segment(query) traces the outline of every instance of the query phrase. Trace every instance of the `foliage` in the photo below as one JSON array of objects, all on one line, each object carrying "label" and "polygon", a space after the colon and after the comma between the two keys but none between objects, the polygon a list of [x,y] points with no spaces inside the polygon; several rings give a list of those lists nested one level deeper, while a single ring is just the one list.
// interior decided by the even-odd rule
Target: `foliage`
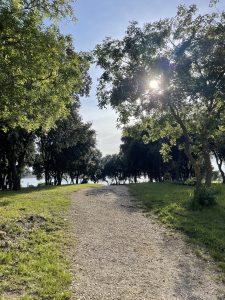
[{"label": "foliage", "polygon": [[121,180],[125,179],[123,176],[123,171],[124,171],[122,158],[121,155],[114,154],[112,155],[108,155],[102,159],[102,168],[101,177],[104,181],[108,181],[108,178],[112,179],[112,183],[118,184]]},{"label": "foliage", "polygon": [[86,177],[87,177],[92,181],[95,183],[96,183],[101,179],[102,165],[102,154],[98,149],[92,148],[88,151],[89,158],[87,166],[87,170]]},{"label": "foliage", "polygon": [[64,36],[59,32],[59,28],[56,21],[52,22],[51,19],[66,15],[71,10],[71,6],[69,2],[65,0],[61,1],[28,1],[22,0],[12,1],[2,1],[0,5],[0,26],[1,30],[0,39],[0,64],[1,68],[0,81],[0,128],[6,130],[10,128],[20,127],[30,131],[40,128],[47,130],[55,125],[55,121],[66,116],[68,104],[77,100],[76,94],[82,93],[85,89],[84,86],[88,79],[87,71],[89,67],[88,56],[85,54],[77,54],[74,50],[72,44],[72,40],[70,36]]},{"label": "foliage", "polygon": [[[225,92],[224,77],[225,70],[224,39],[224,13],[214,13],[196,16],[197,7],[193,5],[188,8],[179,6],[176,17],[145,24],[143,28],[138,27],[137,22],[132,22],[128,28],[124,38],[120,40],[107,39],[95,48],[96,62],[103,70],[99,83],[97,94],[101,108],[109,104],[119,112],[121,123],[127,123],[131,116],[145,121],[143,128],[147,133],[144,141],[154,141],[160,138],[169,137],[169,141],[162,145],[162,154],[167,158],[171,147],[176,144],[177,139],[183,136],[183,148],[194,170],[198,187],[201,183],[202,177],[201,166],[204,162],[205,180],[207,185],[211,185],[212,169],[210,158],[209,142],[213,137],[214,132],[224,125],[224,118],[225,106],[223,101]],[[153,89],[149,86],[149,81],[154,79],[159,81],[159,88]]]},{"label": "foliage", "polygon": [[96,140],[95,139],[95,131],[91,127],[91,123],[86,123],[82,122],[81,118],[78,114],[76,107],[71,106],[69,115],[65,120],[57,121],[55,128],[52,129],[46,134],[39,132],[38,137],[38,153],[33,166],[34,168],[34,174],[41,178],[44,174],[46,184],[53,184],[61,185],[63,177],[69,176],[73,184],[75,178],[77,184],[80,177],[85,178],[85,177],[90,178],[96,181],[100,162],[101,154],[95,147]]},{"label": "foliage", "polygon": [[184,185],[191,186],[195,186],[196,184],[196,179],[194,178],[188,178],[188,179],[184,181]]},{"label": "foliage", "polygon": [[89,178],[95,182],[99,180],[101,155],[100,151],[95,148],[95,132],[91,127],[91,123],[83,123],[78,113],[76,105],[72,104],[69,109],[70,113],[66,119],[56,122],[56,126],[47,133],[45,133],[40,129],[35,132],[29,132],[19,127],[0,132],[0,189],[9,189],[18,190],[20,187],[20,180],[25,167],[32,166],[35,174],[39,180],[43,175],[47,184],[55,183],[54,184],[60,185],[64,176],[65,180],[69,176],[72,183],[76,177],[77,184],[80,177],[86,180]]},{"label": "foliage", "polygon": [[0,189],[8,188],[16,190],[20,188],[20,179],[24,166],[30,163],[34,148],[36,131],[42,132],[43,135],[55,126],[56,121],[67,117],[71,104],[79,106],[79,95],[88,94],[91,81],[88,72],[90,61],[90,55],[86,53],[76,53],[73,47],[73,42],[71,36],[65,36],[60,33],[58,20],[65,17],[73,17],[72,5],[73,1],[61,0],[52,1],[48,0],[39,1],[25,0],[3,0],[0,4],[0,64],[1,68],[0,79],[0,137],[1,141],[0,150]]},{"label": "foliage", "polygon": [[191,207],[193,210],[200,209],[205,206],[210,206],[215,205],[216,201],[214,192],[211,188],[203,186],[199,187],[201,188],[195,190],[194,193],[193,198],[191,202]]},{"label": "foliage", "polygon": [[54,299],[63,300],[70,299],[70,293],[69,288],[71,281],[71,276],[68,270],[69,261],[65,256],[65,249],[69,246],[67,235],[67,218],[70,201],[69,193],[91,185],[84,185],[80,186],[75,186],[28,188],[22,190],[18,192],[0,192],[0,229],[1,233],[0,244],[1,249],[0,256],[0,294],[3,299]]},{"label": "foliage", "polygon": [[122,143],[120,146],[120,153],[103,158],[102,163],[102,173],[101,177],[105,180],[110,177],[116,184],[123,182],[130,181],[137,182],[140,177],[146,177],[151,181],[161,181],[166,180],[167,175],[170,180],[182,181],[188,178],[193,174],[189,166],[187,160],[182,150],[175,146],[171,149],[171,160],[168,162],[164,162],[160,150],[162,144],[166,141],[161,139],[153,142],[144,143],[140,135],[136,135],[135,137],[131,136],[129,130],[123,132]]},{"label": "foliage", "polygon": [[196,251],[204,256],[204,253],[209,253],[217,262],[223,272],[223,278],[225,281],[225,238],[224,234],[225,218],[225,187],[220,184],[212,185],[213,189],[219,191],[217,194],[217,205],[211,207],[210,209],[206,207],[201,210],[194,211],[189,209],[191,200],[193,196],[194,189],[191,187],[166,183],[143,183],[141,184],[133,184],[129,186],[131,192],[145,205],[146,209],[156,214],[159,219],[167,226],[180,230],[185,234],[193,245]]},{"label": "foliage", "polygon": [[43,21],[43,19],[49,18],[50,20],[57,21],[62,18],[68,17],[72,19],[73,20],[75,20],[74,11],[73,13],[72,5],[75,1],[62,0],[58,1],[58,0],[54,1],[44,0],[40,1],[26,0],[2,0],[1,3],[1,9],[7,9],[20,12],[21,14],[25,13],[26,14],[33,14],[35,18],[36,17],[41,21]]}]

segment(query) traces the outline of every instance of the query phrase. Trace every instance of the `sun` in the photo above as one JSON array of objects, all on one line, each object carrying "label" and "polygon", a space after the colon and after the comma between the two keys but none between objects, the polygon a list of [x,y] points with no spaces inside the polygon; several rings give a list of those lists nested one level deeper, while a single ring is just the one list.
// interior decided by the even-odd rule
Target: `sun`
[{"label": "sun", "polygon": [[159,81],[154,79],[153,79],[149,81],[149,85],[151,89],[155,90],[159,89]]}]

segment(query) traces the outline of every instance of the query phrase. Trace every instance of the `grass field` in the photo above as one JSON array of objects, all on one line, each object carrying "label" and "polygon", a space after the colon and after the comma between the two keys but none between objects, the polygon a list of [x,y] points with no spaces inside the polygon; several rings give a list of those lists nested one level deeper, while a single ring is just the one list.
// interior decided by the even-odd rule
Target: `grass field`
[{"label": "grass field", "polygon": [[37,299],[56,300],[63,300],[71,298],[69,289],[71,280],[70,274],[68,270],[68,262],[64,256],[63,251],[68,245],[67,228],[68,224],[67,220],[70,202],[70,194],[75,191],[81,188],[85,188],[90,185],[31,188],[24,189],[19,192],[0,192],[0,297],[1,300],[10,299],[33,300]]},{"label": "grass field", "polygon": [[189,205],[191,199],[193,195],[193,188],[185,186],[177,185],[170,183],[143,183],[139,184],[130,184],[130,190],[136,197],[139,200],[144,204],[147,210],[156,214],[161,221],[168,226],[180,230],[185,233],[189,240],[194,246],[195,252],[200,255],[204,256],[204,253],[208,253],[219,265],[221,272],[221,277],[225,282],[225,185],[218,185],[214,188],[217,190],[217,205],[203,209],[199,211],[194,211],[190,210]]}]

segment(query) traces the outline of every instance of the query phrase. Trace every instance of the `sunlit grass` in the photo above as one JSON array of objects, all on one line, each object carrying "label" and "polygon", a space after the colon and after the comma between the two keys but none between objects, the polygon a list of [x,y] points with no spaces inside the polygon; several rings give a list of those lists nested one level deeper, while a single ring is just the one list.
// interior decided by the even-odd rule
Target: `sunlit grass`
[{"label": "sunlit grass", "polygon": [[184,186],[167,183],[142,183],[140,184],[134,184],[130,185],[130,190],[145,206],[148,211],[152,211],[164,224],[173,228],[180,230],[185,233],[194,246],[195,251],[199,253],[203,250],[203,252],[210,254],[213,259],[217,262],[224,274],[222,276],[225,280],[225,185],[219,185],[215,188],[220,191],[217,196],[217,205],[203,209],[199,211],[194,211],[190,210],[189,206],[191,198],[193,195],[193,188],[191,187]]},{"label": "sunlit grass", "polygon": [[70,291],[71,275],[68,269],[68,261],[62,251],[67,245],[69,241],[67,233],[68,219],[68,213],[70,205],[70,195],[73,191],[95,185],[69,185],[71,186],[36,188],[28,188],[18,192],[0,192],[0,288],[0,299],[21,299],[25,300],[46,299],[62,300],[70,299]]}]

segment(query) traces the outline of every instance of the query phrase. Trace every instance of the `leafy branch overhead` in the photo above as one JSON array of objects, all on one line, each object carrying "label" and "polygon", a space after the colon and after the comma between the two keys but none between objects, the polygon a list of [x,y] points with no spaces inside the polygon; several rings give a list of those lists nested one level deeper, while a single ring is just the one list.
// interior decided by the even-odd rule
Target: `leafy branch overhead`
[{"label": "leafy branch overhead", "polygon": [[87,73],[90,60],[87,54],[77,54],[73,47],[72,38],[61,34],[56,20],[68,14],[72,17],[71,3],[67,1],[21,1],[2,1],[0,5],[0,63],[1,67],[0,82],[1,89],[0,96],[0,128],[5,129],[19,126],[30,131],[42,127],[45,131],[54,125],[55,121],[66,116],[68,112],[67,108],[70,103],[78,100],[77,95],[89,89],[84,86],[91,83]]}]

